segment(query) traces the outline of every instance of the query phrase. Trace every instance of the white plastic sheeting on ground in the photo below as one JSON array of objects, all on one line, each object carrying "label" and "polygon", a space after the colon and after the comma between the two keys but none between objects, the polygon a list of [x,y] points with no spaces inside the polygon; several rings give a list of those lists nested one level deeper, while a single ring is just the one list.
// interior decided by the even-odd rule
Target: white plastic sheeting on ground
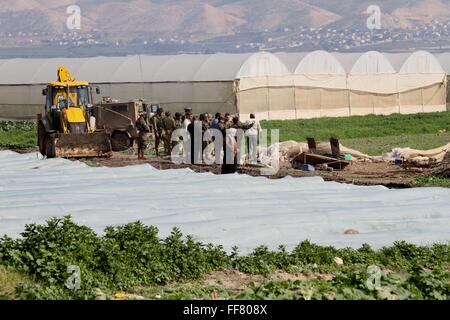
[{"label": "white plastic sheeting on ground", "polygon": [[[287,178],[279,180],[271,180],[240,175],[218,176],[211,174],[198,174],[188,170],[159,171],[147,165],[121,168],[92,168],[80,163],[61,159],[39,160],[35,154],[21,155],[7,151],[0,153],[0,234],[17,237],[27,223],[41,223],[52,217],[71,214],[76,222],[88,226],[101,233],[106,226],[125,224],[139,220],[148,225],[159,227],[163,236],[167,235],[173,227],[178,227],[186,234],[192,234],[199,240],[223,245],[228,249],[237,244],[245,253],[260,245],[267,245],[273,249],[282,243],[291,248],[307,238],[320,245],[348,246],[357,247],[367,242],[375,247],[390,245],[398,239],[420,244],[450,241],[450,189],[435,188],[403,190],[389,190],[383,187],[363,187],[325,182],[320,178]],[[344,235],[344,231],[351,228],[358,230],[360,235]]]}]

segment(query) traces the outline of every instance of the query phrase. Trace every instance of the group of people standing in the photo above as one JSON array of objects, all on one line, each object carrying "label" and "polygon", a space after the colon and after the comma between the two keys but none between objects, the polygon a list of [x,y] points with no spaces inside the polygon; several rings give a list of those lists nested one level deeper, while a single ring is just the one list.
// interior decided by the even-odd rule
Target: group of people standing
[{"label": "group of people standing", "polygon": [[[171,112],[164,112],[163,108],[158,108],[156,114],[152,115],[147,122],[147,113],[142,113],[136,123],[136,127],[139,133],[138,146],[138,157],[141,161],[146,159],[144,155],[147,146],[153,135],[156,156],[160,158],[160,144],[163,143],[165,155],[171,155],[174,147],[181,143],[183,139],[176,141],[172,141],[172,137],[174,130],[183,129],[187,131],[190,142],[190,163],[195,164],[201,161],[203,152],[208,145],[216,140],[209,129],[214,129],[221,133],[223,140],[223,145],[216,143],[214,148],[215,162],[222,164],[222,174],[235,173],[238,165],[238,153],[240,150],[238,135],[238,131],[245,133],[246,140],[248,147],[250,164],[257,164],[258,160],[257,151],[258,137],[261,131],[261,127],[254,114],[250,114],[250,120],[244,123],[240,121],[238,116],[233,116],[227,112],[224,116],[218,112],[215,116],[205,113],[198,115],[194,115],[191,108],[186,108],[184,115],[178,112],[172,117]],[[200,131],[201,126],[201,135],[195,136],[196,129]],[[195,141],[200,138],[202,141]]]},{"label": "group of people standing", "polygon": [[164,148],[164,153],[169,156],[174,145],[171,141],[172,134],[175,130],[184,128],[182,116],[178,111],[173,118],[171,112],[164,112],[163,108],[158,108],[155,114],[151,116],[149,120],[146,112],[141,112],[136,124],[136,128],[139,136],[137,140],[138,148],[138,160],[147,160],[145,157],[145,151],[153,138],[155,148],[156,156],[160,158],[160,147],[162,142]]}]

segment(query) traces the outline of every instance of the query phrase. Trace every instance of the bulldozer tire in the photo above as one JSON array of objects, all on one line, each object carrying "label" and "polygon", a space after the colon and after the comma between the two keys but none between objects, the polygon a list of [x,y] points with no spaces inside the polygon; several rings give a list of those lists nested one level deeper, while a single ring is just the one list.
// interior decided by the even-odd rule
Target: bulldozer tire
[{"label": "bulldozer tire", "polygon": [[46,154],[45,142],[46,134],[46,130],[44,124],[41,122],[39,122],[38,127],[38,143],[39,151],[44,157]]},{"label": "bulldozer tire", "polygon": [[42,154],[48,158],[48,159],[57,157],[56,156],[56,152],[54,146],[53,140],[54,140],[51,135],[47,134],[46,135],[44,141],[44,147],[45,153]]},{"label": "bulldozer tire", "polygon": [[132,147],[132,142],[131,140],[126,133],[122,132],[116,132],[118,133],[114,133],[111,139],[111,142],[113,151],[118,152],[127,150]]}]

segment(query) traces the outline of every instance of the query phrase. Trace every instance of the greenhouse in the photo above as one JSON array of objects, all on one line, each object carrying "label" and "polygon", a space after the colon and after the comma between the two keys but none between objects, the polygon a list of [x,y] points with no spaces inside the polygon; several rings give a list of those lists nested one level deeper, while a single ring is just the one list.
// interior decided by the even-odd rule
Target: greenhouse
[{"label": "greenhouse", "polygon": [[238,113],[244,119],[253,112],[261,119],[299,119],[329,116],[334,117],[357,115],[446,111],[447,89],[447,75],[450,71],[450,54],[434,55],[424,51],[404,54],[390,54],[371,51],[366,53],[329,53],[321,50],[308,53],[267,53],[196,55],[104,57],[82,58],[24,59],[0,60],[0,119],[33,119],[43,108],[42,90],[48,82],[56,81],[56,69],[62,65],[68,67],[77,79],[87,81],[101,88],[101,95],[94,96],[95,103],[106,97],[124,101],[143,98],[150,103],[159,104],[171,111],[182,111],[184,107],[192,107],[195,113],[207,112]]}]

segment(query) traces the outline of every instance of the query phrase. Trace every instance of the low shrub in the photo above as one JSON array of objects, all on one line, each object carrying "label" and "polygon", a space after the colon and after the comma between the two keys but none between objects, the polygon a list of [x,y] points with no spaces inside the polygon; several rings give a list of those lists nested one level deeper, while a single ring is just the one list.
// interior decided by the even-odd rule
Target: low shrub
[{"label": "low shrub", "polygon": [[[220,246],[197,242],[190,236],[185,237],[177,228],[165,239],[160,239],[158,228],[146,226],[139,222],[117,227],[108,227],[101,237],[88,227],[76,225],[69,216],[61,219],[52,219],[43,225],[32,224],[27,226],[19,239],[0,238],[0,265],[16,270],[32,280],[17,286],[17,294],[24,299],[94,299],[99,291],[105,293],[131,290],[137,287],[199,279],[207,273],[227,269],[234,269],[248,274],[267,275],[277,271],[312,273],[329,273],[333,275],[334,281],[324,283],[319,281],[313,285],[324,288],[323,296],[318,290],[315,297],[347,297],[376,298],[373,293],[368,293],[364,286],[368,266],[377,265],[381,270],[388,269],[394,274],[401,273],[408,275],[394,288],[402,288],[411,293],[408,297],[435,298],[449,296],[448,271],[450,267],[450,244],[439,244],[429,247],[421,247],[403,242],[397,242],[391,247],[375,251],[367,244],[357,250],[323,247],[304,241],[290,253],[281,245],[276,252],[261,246],[249,255],[240,255],[237,247],[229,254]],[[278,292],[275,296],[284,297],[283,290],[292,291],[292,286],[301,290],[309,290],[306,284],[287,283],[283,284],[268,284],[266,289]],[[74,276],[72,266],[80,269],[81,288],[69,287]],[[384,281],[388,284],[396,279],[387,274]],[[255,292],[249,295],[268,298],[273,297]],[[335,291],[333,288],[352,288],[353,291]],[[341,266],[335,263],[336,256],[345,261]]]}]

